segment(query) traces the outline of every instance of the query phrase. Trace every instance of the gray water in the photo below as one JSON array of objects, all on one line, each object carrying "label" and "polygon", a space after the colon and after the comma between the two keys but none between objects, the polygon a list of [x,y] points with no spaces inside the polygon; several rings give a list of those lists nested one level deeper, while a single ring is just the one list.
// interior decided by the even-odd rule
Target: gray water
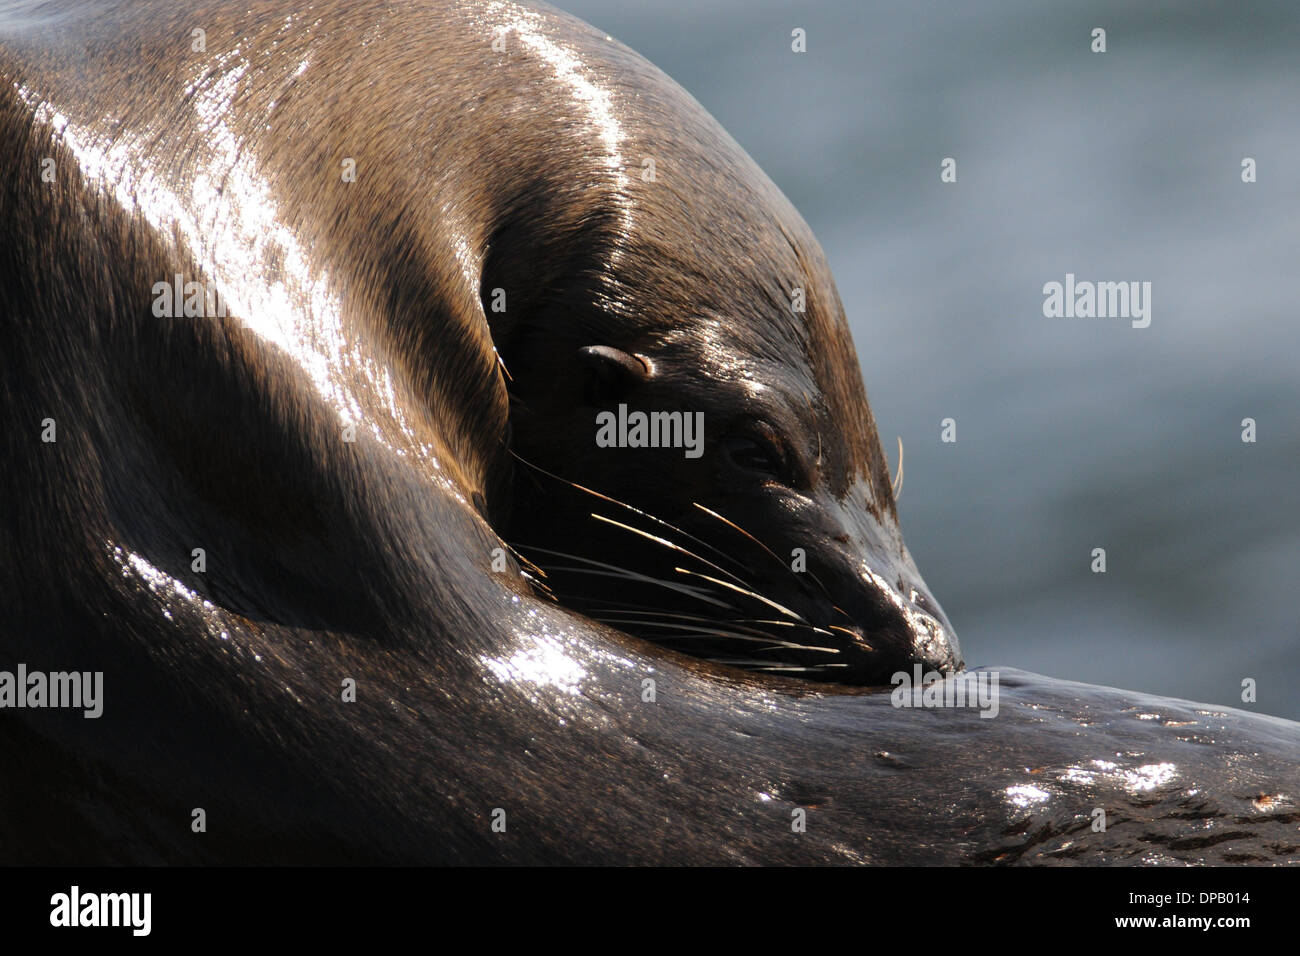
[{"label": "gray water", "polygon": [[[690,91],[752,155],[810,222],[834,269],[884,443],[893,462],[898,435],[905,445],[905,483],[899,506],[910,550],[961,636],[968,664],[1017,666],[1040,673],[1300,718],[1300,626],[1296,614],[1300,552],[1300,334],[1295,305],[1300,218],[1300,3],[1043,2],[772,2],[768,0],[559,0],[559,6],[593,23],[650,59]],[[1043,285],[1069,273],[1083,280],[1152,282],[1151,325],[1139,330],[1123,319],[1044,317]],[[957,183],[940,183],[942,158],[957,159]],[[1090,52],[1092,28],[1107,29],[1107,53]],[[940,443],[940,420],[957,421],[957,443]],[[789,51],[794,27],[807,30],[807,54]],[[1258,182],[1242,183],[1242,158],[1257,160]],[[1107,573],[1090,571],[1092,549],[1106,549]],[[1258,422],[1258,442],[1242,443],[1240,422]],[[1244,678],[1258,683],[1258,703],[1241,702]]]}]

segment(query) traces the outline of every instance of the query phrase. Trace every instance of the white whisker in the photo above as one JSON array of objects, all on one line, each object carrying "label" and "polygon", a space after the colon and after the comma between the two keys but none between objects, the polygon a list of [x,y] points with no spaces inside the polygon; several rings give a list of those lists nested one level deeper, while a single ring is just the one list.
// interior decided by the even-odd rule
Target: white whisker
[{"label": "white whisker", "polygon": [[700,573],[678,567],[674,567],[676,572],[702,578],[716,585],[730,589],[744,595],[751,597],[800,622],[806,624],[810,623],[801,616],[795,612],[757,593]]}]

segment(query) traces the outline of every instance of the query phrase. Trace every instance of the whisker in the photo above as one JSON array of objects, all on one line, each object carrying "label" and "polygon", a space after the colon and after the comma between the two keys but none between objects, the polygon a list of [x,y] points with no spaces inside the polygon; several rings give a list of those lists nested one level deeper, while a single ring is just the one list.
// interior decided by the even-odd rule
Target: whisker
[{"label": "whisker", "polygon": [[[693,502],[694,506],[714,518],[724,523],[763,549],[788,572],[794,573],[786,561],[778,555],[756,537],[732,521],[697,502]],[[815,574],[809,571],[802,572],[807,575],[829,599],[830,592]]]},{"label": "whisker", "polygon": [[702,505],[697,502],[692,502],[695,507],[732,528],[756,544],[784,566],[787,566],[784,560],[754,536],[730,520]]},{"label": "whisker", "polygon": [[676,572],[702,578],[716,585],[727,588],[755,599],[796,620],[806,624],[809,623],[804,618],[793,611],[755,592],[703,574],[678,567],[674,567]]},{"label": "whisker", "polygon": [[[598,614],[609,613],[628,615],[631,623],[651,625],[660,622],[659,626],[663,626],[663,622],[672,622],[673,626],[684,626],[682,624],[727,625],[734,631],[739,631],[773,640],[778,640],[768,632],[760,629],[746,626],[748,619],[739,618],[733,619],[669,613],[647,608],[641,611],[628,607],[606,606],[591,609],[590,615],[599,619]],[[788,622],[789,626],[797,628],[806,626],[793,622]],[[807,629],[817,631],[810,624]]]},{"label": "whisker", "polygon": [[903,444],[900,436],[896,436],[898,442],[899,454],[898,468],[896,477],[891,480],[891,485],[894,498],[896,502],[901,494],[904,476],[903,463]]},{"label": "whisker", "polygon": [[497,360],[500,370],[504,373],[505,377],[509,382],[513,383],[513,378],[510,374],[503,358],[494,346],[493,350]]},{"label": "whisker", "polygon": [[810,629],[815,632],[832,636],[827,629],[808,623],[803,623],[796,621],[768,620],[753,619],[748,619],[742,622],[734,622],[737,623],[747,623],[779,626]]},{"label": "whisker", "polygon": [[[690,633],[681,633],[670,635],[664,635],[664,639],[671,638],[688,638],[702,635],[719,636],[734,640],[770,645],[768,649],[779,649],[818,652],[833,654],[840,653],[839,649],[814,646],[779,640],[768,636],[753,637],[726,630],[707,628],[696,628]],[[661,623],[598,617],[593,619],[609,625],[630,624],[642,626],[669,628],[680,627],[680,625],[667,622]]]},{"label": "whisker", "polygon": [[593,606],[589,612],[592,616],[608,613],[624,615],[639,622],[649,623],[666,621],[694,623],[709,625],[740,625],[738,629],[764,635],[766,632],[744,627],[744,619],[733,619],[661,612],[650,609],[639,611],[632,607],[607,606]]},{"label": "whisker", "polygon": [[[768,625],[807,630],[828,636],[834,636],[827,629],[814,625],[797,621],[745,618],[726,619],[708,618],[702,616],[675,614],[648,607],[641,607],[648,617],[668,618],[708,623],[744,626],[749,625]],[[608,606],[607,610],[619,613],[637,613],[630,607]]]},{"label": "whisker", "polygon": [[[564,478],[528,461],[511,449],[511,454],[526,466],[585,493],[618,506],[670,530],[720,557],[743,571],[748,572],[749,568],[730,554],[666,521],[627,503]],[[747,538],[767,553],[785,569],[791,571],[783,559],[757,538],[734,522],[694,501],[694,506]],[[653,537],[644,532],[626,525],[620,525],[628,530],[644,535],[660,543],[668,544],[726,575],[742,585],[745,579],[724,569],[675,543]],[[830,592],[817,576],[810,571],[804,571],[808,578],[829,598]],[[592,517],[615,524],[612,520],[593,514]]]},{"label": "whisker", "polygon": [[551,588],[543,581],[537,578],[528,571],[521,571],[521,576],[533,587],[543,593],[544,596],[553,600],[557,600],[555,595]]},{"label": "whisker", "polygon": [[743,563],[720,549],[664,520],[627,503],[557,475],[523,458],[512,450],[511,455],[527,466],[549,477],[602,500],[621,507],[653,522],[669,529],[731,563],[742,570],[748,570]]},{"label": "whisker", "polygon": [[725,569],[701,557],[673,542],[598,514],[591,512],[591,517],[597,520],[628,531],[638,535],[670,549],[680,552],[721,573],[726,575],[736,582],[743,584],[743,580]]},{"label": "whisker", "polygon": [[[797,654],[839,656],[845,648],[800,642],[819,635],[837,642],[842,634],[861,647],[863,635],[843,625],[813,625],[798,612],[765,596],[747,585],[753,569],[739,558],[667,521],[616,498],[559,476],[523,458],[512,449],[510,454],[535,475],[544,476],[640,518],[641,526],[592,511],[591,519],[629,533],[698,563],[713,574],[673,565],[672,572],[687,577],[687,581],[670,580],[577,554],[519,543],[507,544],[531,585],[556,600],[560,600],[545,580],[550,575],[577,574],[660,588],[711,607],[692,613],[674,613],[658,606],[619,602],[615,593],[600,603],[576,604],[574,609],[610,626],[651,633],[653,641],[698,649],[697,656],[720,664],[776,674],[816,674],[832,667],[849,668],[849,663],[784,663],[782,658]],[[792,575],[797,573],[776,551],[735,522],[699,502],[692,505],[760,549]],[[782,616],[779,620],[744,616],[753,610],[720,597],[723,590],[760,603]],[[851,624],[854,618],[831,601],[831,593],[814,573],[803,571],[839,615]],[[904,478],[902,441],[900,436],[898,471],[891,481],[895,501],[901,493]],[[733,641],[742,657],[712,656]],[[704,522],[694,521],[708,535],[727,541]],[[576,580],[572,596],[580,597],[587,586]],[[647,592],[641,599],[659,600],[654,592]],[[564,564],[553,563],[549,558],[564,559]],[[544,485],[533,476],[539,490]],[[643,595],[631,590],[633,599]],[[781,627],[781,637],[772,632]]]},{"label": "whisker", "polygon": [[749,618],[742,617],[730,618],[703,617],[699,615],[681,614],[665,611],[658,608],[642,605],[607,604],[609,605],[592,605],[612,612],[634,614],[642,612],[647,616],[739,625],[774,625],[792,628],[801,628],[824,633],[823,629],[809,623],[795,621]]},{"label": "whisker", "polygon": [[584,607],[591,613],[604,612],[634,614],[644,613],[655,616],[679,616],[689,620],[696,620],[713,623],[717,622],[719,618],[688,615],[670,615],[657,608],[645,605],[629,604],[620,603],[616,604],[584,603]]},{"label": "whisker", "polygon": [[546,578],[545,571],[539,567],[507,542],[503,542],[511,553],[522,564],[533,570],[540,578]]},{"label": "whisker", "polygon": [[700,589],[677,584],[646,576],[632,574],[620,571],[606,571],[587,568],[557,566],[553,570],[594,576],[611,577],[658,585],[715,605],[735,610],[734,607],[720,600],[710,597]]},{"label": "whisker", "polygon": [[568,567],[553,567],[552,571],[566,571],[601,576],[613,577],[653,584],[686,594],[699,600],[735,611],[737,609],[731,604],[709,596],[700,589],[627,570],[582,556],[533,546],[520,545],[528,549],[594,565],[605,570],[599,571],[590,568]]},{"label": "whisker", "polygon": [[781,665],[766,661],[751,659],[708,658],[711,662],[733,666],[756,671],[785,672],[817,672],[826,668],[839,667],[847,667],[847,664],[822,664],[811,666]]},{"label": "whisker", "polygon": [[871,645],[867,644],[860,633],[835,625],[827,625],[829,630],[842,632],[850,637],[854,643],[861,644],[869,651],[874,650]]}]

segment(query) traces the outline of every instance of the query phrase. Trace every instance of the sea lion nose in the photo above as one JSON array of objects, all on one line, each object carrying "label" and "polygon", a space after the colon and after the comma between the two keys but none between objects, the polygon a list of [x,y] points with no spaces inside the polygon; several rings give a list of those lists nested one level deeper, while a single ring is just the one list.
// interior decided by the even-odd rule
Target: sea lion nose
[{"label": "sea lion nose", "polygon": [[913,662],[945,674],[961,670],[964,666],[957,634],[937,604],[924,590],[914,591],[913,605],[915,613],[909,622],[913,637],[912,646]]},{"label": "sea lion nose", "polygon": [[945,673],[962,669],[964,665],[957,636],[954,629],[941,608],[922,583],[912,586],[900,581],[900,589],[915,612],[909,623],[914,637],[915,663],[921,663]]},{"label": "sea lion nose", "polygon": [[959,670],[963,665],[958,638],[951,624],[918,575],[909,567],[887,576],[866,563],[859,563],[856,573],[861,586],[843,609],[853,623],[851,630],[861,635],[865,649],[874,659],[871,670],[876,680],[887,680],[896,671],[909,669],[919,663],[924,669],[948,673]]},{"label": "sea lion nose", "polygon": [[843,673],[850,682],[884,684],[898,671],[911,672],[918,663],[924,670],[951,673],[964,667],[961,652],[954,628],[924,582],[903,541],[898,525],[863,508],[853,508],[851,497],[839,502],[822,502],[822,540],[831,544],[820,552],[826,563],[817,569],[834,604],[830,617],[838,620],[841,631],[852,635]]}]

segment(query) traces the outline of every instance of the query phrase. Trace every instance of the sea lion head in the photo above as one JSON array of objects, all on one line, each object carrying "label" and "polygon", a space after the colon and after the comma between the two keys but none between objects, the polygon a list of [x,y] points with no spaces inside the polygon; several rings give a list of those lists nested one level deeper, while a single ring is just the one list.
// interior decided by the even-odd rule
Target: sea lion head
[{"label": "sea lion head", "polygon": [[[800,215],[741,148],[683,91],[633,54],[615,47],[606,77],[597,58],[586,61],[605,97],[601,124],[562,186],[521,200],[493,236],[483,278],[483,299],[506,375],[515,470],[504,535],[528,563],[537,586],[563,604],[622,630],[719,662],[776,674],[858,684],[881,683],[915,663],[947,672],[962,666],[956,635],[916,569],[900,533],[891,483],[841,302],[822,251]],[[494,287],[521,290],[522,307],[494,317],[487,303]],[[561,193],[564,209],[540,215]],[[561,135],[550,146],[564,153]]]}]

